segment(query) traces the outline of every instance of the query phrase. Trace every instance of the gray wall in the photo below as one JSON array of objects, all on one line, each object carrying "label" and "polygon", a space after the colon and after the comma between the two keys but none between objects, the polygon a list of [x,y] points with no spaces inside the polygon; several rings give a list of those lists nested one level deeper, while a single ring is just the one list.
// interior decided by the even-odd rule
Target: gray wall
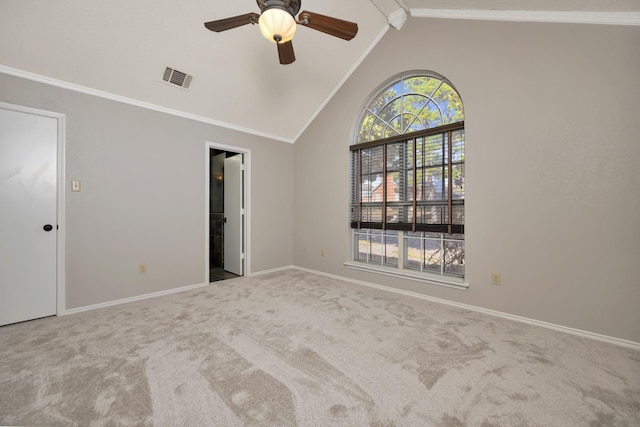
[{"label": "gray wall", "polygon": [[[256,272],[292,264],[292,145],[245,134],[108,100],[0,74],[0,101],[66,114],[67,121],[66,189],[72,179],[82,180],[81,193],[66,192],[66,308],[70,309],[204,282],[207,207],[205,203],[205,181],[206,141],[252,150],[251,215],[251,271]],[[138,274],[138,263],[148,263],[148,274]]]},{"label": "gray wall", "polygon": [[[640,153],[638,112],[640,108],[640,28],[630,27],[411,19],[400,32],[391,29],[294,146],[0,74],[0,100],[67,114],[67,189],[71,179],[82,179],[82,193],[67,192],[66,301],[68,309],[204,282],[205,263],[205,141],[252,149],[251,256],[253,273],[291,264],[607,335],[640,342],[640,190]],[[465,101],[467,140],[467,291],[460,291],[346,269],[342,263],[350,259],[350,232],[348,226],[348,148],[354,124],[366,98],[381,83],[399,72],[419,69],[436,71],[451,80]],[[490,285],[491,271],[502,272],[503,286]],[[146,261],[150,272],[139,276],[136,265]]]},{"label": "gray wall", "polygon": [[[401,31],[390,30],[294,146],[294,264],[304,267],[611,336],[640,342],[640,145],[638,141],[640,101],[640,28],[635,27],[410,19]],[[406,70],[432,70],[450,79],[462,96],[466,113],[466,242],[468,290],[462,291],[347,269],[342,263],[350,259],[350,231],[348,227],[348,148],[357,116],[371,92],[387,79]],[[491,285],[491,272],[502,272],[502,286]]]}]

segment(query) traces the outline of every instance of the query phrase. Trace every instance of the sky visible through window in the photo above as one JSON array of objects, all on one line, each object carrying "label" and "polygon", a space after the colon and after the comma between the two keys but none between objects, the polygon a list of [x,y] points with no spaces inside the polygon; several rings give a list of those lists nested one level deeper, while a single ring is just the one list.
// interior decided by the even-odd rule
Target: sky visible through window
[{"label": "sky visible through window", "polygon": [[461,121],[465,118],[461,99],[455,90],[444,80],[430,76],[411,76],[397,81],[381,91],[365,108],[359,128],[356,143],[372,141]]}]

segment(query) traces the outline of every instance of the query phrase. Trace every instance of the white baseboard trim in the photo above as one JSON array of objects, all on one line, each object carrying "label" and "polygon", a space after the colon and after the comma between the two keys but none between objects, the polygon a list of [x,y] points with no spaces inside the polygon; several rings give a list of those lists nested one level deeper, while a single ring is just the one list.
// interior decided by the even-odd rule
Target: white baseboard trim
[{"label": "white baseboard trim", "polygon": [[201,284],[189,285],[182,287],[161,291],[151,293],[117,300],[86,306],[65,310],[59,315],[64,316],[112,306],[143,300],[176,293],[195,289],[207,286],[210,284],[208,283],[203,283]]},{"label": "white baseboard trim", "polygon": [[358,280],[297,266],[292,266],[291,268],[340,280],[381,290],[430,301],[469,310],[523,323],[591,339],[616,345],[640,351],[640,343],[632,341],[604,335],[582,330],[511,314],[453,301],[395,288],[364,281]]},{"label": "white baseboard trim", "polygon": [[278,272],[291,269],[296,269],[296,267],[292,265],[287,265],[289,266],[285,266],[267,270],[264,270],[256,272],[252,272],[249,276],[251,277],[258,276],[271,273]]},{"label": "white baseboard trim", "polygon": [[[377,289],[417,298],[486,314],[493,316],[574,335],[620,346],[640,351],[640,343],[632,341],[604,335],[520,316],[472,305],[466,304],[382,285],[341,276],[293,265],[289,265],[272,269],[251,273],[249,277],[253,277],[293,269],[298,270]],[[75,314],[96,309],[118,305],[195,289],[208,286],[210,283],[204,283],[176,288],[123,299],[65,310],[57,315],[62,316]]]},{"label": "white baseboard trim", "polygon": [[[70,315],[92,310],[128,303],[171,294],[190,290],[208,286],[210,283],[203,283],[201,284],[189,285],[182,287],[165,290],[137,296],[111,301],[70,309],[58,313],[59,316],[63,316]],[[282,267],[250,273],[247,277],[252,277],[296,268],[292,265]]]}]

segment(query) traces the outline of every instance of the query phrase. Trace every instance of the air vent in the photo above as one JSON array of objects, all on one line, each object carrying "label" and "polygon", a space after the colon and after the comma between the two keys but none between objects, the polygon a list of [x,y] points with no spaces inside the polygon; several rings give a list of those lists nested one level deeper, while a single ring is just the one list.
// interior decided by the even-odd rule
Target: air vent
[{"label": "air vent", "polygon": [[194,77],[185,73],[169,67],[166,67],[163,77],[163,81],[183,88],[188,89]]}]

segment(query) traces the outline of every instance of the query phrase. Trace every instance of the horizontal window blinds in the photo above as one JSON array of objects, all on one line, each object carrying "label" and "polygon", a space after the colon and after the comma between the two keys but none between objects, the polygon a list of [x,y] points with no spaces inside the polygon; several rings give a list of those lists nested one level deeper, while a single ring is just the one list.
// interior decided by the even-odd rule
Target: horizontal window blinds
[{"label": "horizontal window blinds", "polygon": [[464,122],[463,121],[394,137],[350,146],[351,164],[351,227],[356,228],[419,231],[464,234]]}]

